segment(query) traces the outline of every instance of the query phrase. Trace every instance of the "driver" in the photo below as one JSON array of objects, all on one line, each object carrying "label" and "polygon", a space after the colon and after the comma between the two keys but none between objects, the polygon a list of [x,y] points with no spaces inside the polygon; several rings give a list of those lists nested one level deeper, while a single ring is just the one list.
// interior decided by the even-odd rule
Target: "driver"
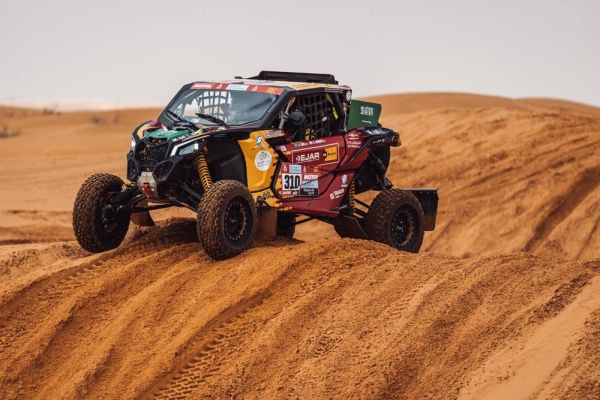
[{"label": "driver", "polygon": [[242,124],[255,121],[261,118],[265,111],[263,104],[268,100],[262,97],[265,96],[269,96],[264,94],[241,91],[231,91],[231,101],[229,109],[230,123]]}]

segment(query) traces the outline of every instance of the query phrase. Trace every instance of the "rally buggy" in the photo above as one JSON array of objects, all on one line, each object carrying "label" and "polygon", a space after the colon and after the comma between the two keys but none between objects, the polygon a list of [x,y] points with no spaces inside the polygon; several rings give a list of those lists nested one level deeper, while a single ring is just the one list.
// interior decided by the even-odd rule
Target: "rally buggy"
[{"label": "rally buggy", "polygon": [[[296,225],[314,219],[333,225],[340,236],[375,240],[403,251],[418,252],[422,244],[424,232],[435,228],[438,198],[437,189],[394,189],[386,174],[390,159],[390,146],[400,146],[399,133],[378,124],[381,105],[353,100],[351,88],[338,84],[333,75],[263,71],[256,77],[215,82],[194,82],[183,86],[156,120],[143,123],[134,130],[127,159],[127,183],[117,176],[97,173],[86,180],[77,194],[73,212],[74,233],[81,246],[91,252],[101,252],[118,247],[125,237],[131,220],[139,225],[154,225],[148,211],[174,206],[186,207],[197,213],[197,234],[204,249],[213,259],[225,259],[238,254],[251,246],[258,230],[293,238]],[[357,199],[355,195],[371,190],[380,191],[370,205]]]}]

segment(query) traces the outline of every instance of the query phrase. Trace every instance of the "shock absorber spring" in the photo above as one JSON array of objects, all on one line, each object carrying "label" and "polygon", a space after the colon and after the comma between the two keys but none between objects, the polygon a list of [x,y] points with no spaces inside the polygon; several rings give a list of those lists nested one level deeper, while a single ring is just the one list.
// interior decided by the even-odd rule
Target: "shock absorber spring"
[{"label": "shock absorber spring", "polygon": [[198,170],[198,174],[200,178],[201,183],[205,191],[212,185],[212,180],[205,157],[202,152],[195,160],[196,165]]},{"label": "shock absorber spring", "polygon": [[353,179],[350,186],[349,197],[349,202],[351,209],[351,211],[354,211],[355,207],[355,183],[354,179]]}]

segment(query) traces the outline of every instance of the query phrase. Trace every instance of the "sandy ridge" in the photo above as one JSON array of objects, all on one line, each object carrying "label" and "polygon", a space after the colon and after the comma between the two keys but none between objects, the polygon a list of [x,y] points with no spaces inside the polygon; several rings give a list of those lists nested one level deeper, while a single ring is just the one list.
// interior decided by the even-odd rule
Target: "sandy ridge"
[{"label": "sandy ridge", "polygon": [[132,230],[119,250],[90,256],[72,241],[69,212],[79,184],[94,171],[122,174],[130,127],[155,116],[157,110],[86,112],[57,114],[0,108],[0,125],[22,128],[19,136],[0,139],[0,294],[0,371],[0,398],[440,398],[595,398],[600,396],[600,305],[598,300],[600,261],[600,111],[594,107],[557,100],[504,98],[463,94],[411,94],[379,97],[384,106],[384,125],[399,129],[404,146],[395,149],[388,175],[398,187],[438,186],[441,198],[437,230],[426,235],[422,254],[390,252],[387,247],[367,241],[340,239],[324,225],[300,225],[296,239],[262,243],[236,258],[216,263],[199,249],[192,213],[181,209],[156,212],[157,228]]}]

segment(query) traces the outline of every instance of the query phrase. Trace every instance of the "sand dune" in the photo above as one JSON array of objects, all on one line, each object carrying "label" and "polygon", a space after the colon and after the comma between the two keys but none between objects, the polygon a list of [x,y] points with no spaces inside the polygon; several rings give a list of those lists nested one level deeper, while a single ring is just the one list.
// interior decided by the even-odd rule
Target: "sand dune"
[{"label": "sand dune", "polygon": [[139,122],[155,117],[157,109],[53,114],[21,109],[0,108],[0,126],[20,133],[0,140],[0,371],[0,398],[425,398],[448,399],[563,398],[584,399],[600,397],[600,236],[600,109],[574,103],[542,99],[510,99],[462,94],[411,94],[378,97],[384,106],[384,124],[401,131],[403,146],[394,150],[389,176],[397,187],[439,186],[441,198],[437,230],[426,234],[422,254],[404,254],[368,241],[340,239],[326,225],[300,225],[297,239],[260,243],[244,254],[227,261],[212,262],[198,246],[192,212],[173,209],[156,213],[157,228],[133,228],[120,249],[92,256],[71,240],[70,211],[78,186],[91,173],[103,171],[123,176],[130,132]]}]

